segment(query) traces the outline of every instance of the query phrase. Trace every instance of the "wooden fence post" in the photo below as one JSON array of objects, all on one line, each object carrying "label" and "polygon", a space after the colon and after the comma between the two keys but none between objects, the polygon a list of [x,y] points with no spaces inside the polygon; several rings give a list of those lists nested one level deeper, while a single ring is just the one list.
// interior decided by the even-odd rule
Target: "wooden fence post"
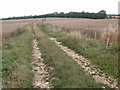
[{"label": "wooden fence post", "polygon": [[96,33],[95,31],[94,37],[96,40]]},{"label": "wooden fence post", "polygon": [[110,40],[111,39],[107,38],[106,47],[106,49],[108,49],[110,45]]}]

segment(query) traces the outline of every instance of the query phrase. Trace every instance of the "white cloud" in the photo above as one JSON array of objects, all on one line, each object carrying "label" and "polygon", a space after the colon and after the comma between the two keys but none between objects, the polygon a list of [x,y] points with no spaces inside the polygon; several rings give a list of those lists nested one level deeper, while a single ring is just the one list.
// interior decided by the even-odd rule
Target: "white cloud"
[{"label": "white cloud", "polygon": [[106,10],[107,12],[108,13],[115,14],[113,13],[117,14],[118,12],[118,1],[120,0],[1,0],[0,11],[1,11],[0,18],[7,17],[15,16],[32,15],[37,15],[49,13],[56,12],[54,11],[60,12],[64,12],[77,11],[82,12],[80,11],[96,12],[100,11],[101,10]]}]

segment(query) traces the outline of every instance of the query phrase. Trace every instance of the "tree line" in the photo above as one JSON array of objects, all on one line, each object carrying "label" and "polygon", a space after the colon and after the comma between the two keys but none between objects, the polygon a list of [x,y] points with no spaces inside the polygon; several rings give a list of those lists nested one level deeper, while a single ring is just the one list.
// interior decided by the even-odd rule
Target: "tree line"
[{"label": "tree line", "polygon": [[84,18],[97,19],[104,19],[108,16],[107,15],[105,10],[102,10],[97,13],[95,13],[83,12],[85,11],[81,12],[71,12],[67,13],[61,12],[60,13],[56,12],[48,14],[42,15],[37,15],[31,16],[33,15],[27,16],[22,16],[16,17],[2,18],[2,20],[6,20],[15,19],[23,19],[36,18],[41,18],[54,17],[68,18]]}]

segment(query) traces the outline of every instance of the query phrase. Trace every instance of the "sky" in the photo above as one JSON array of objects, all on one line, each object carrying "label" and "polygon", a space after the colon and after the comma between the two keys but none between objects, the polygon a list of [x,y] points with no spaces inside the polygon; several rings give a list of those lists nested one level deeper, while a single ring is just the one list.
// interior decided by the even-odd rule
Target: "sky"
[{"label": "sky", "polygon": [[118,4],[119,0],[1,0],[0,3],[1,3],[0,8],[1,13],[0,14],[0,18],[12,17],[14,16],[35,15],[40,15],[49,13],[58,12],[64,12],[66,13],[71,11],[76,12],[83,12],[81,11],[90,12],[99,12],[101,10],[106,10],[107,14],[118,14]]}]

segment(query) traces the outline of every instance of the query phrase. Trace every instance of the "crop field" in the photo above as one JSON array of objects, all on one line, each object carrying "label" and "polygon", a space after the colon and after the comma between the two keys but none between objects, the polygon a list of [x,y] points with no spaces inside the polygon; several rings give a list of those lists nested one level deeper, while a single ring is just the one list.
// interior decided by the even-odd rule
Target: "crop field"
[{"label": "crop field", "polygon": [[115,43],[115,40],[117,43],[118,31],[118,19],[103,19],[105,20],[97,19],[98,20],[90,19],[86,19],[78,18],[80,19],[76,18],[77,19],[71,18],[48,18],[47,20],[46,18],[46,23],[53,24],[51,25],[56,26],[58,27],[63,29],[61,30],[64,30],[68,32],[70,32],[76,35],[77,33],[79,36],[79,32],[82,35],[89,37],[95,38],[100,40],[105,41],[106,38],[110,38],[110,41]]},{"label": "crop field", "polygon": [[50,24],[59,26],[67,28],[76,30],[87,29],[92,30],[103,31],[107,26],[111,25],[116,26],[118,23],[118,19],[90,19],[76,18],[46,18],[45,21],[46,19],[47,23],[51,23]]},{"label": "crop field", "polygon": [[8,35],[12,35],[11,34],[18,31],[22,28],[29,24],[34,22],[38,20],[41,20],[39,19],[24,19],[20,20],[2,20],[2,30],[3,38],[6,38],[10,36]]},{"label": "crop field", "polygon": [[66,18],[37,18],[35,19],[30,19],[8,20],[3,20],[2,23],[2,80],[2,87],[5,88],[119,88],[118,80],[119,76],[118,67],[118,46],[119,48],[118,41],[118,19],[100,19]]}]

